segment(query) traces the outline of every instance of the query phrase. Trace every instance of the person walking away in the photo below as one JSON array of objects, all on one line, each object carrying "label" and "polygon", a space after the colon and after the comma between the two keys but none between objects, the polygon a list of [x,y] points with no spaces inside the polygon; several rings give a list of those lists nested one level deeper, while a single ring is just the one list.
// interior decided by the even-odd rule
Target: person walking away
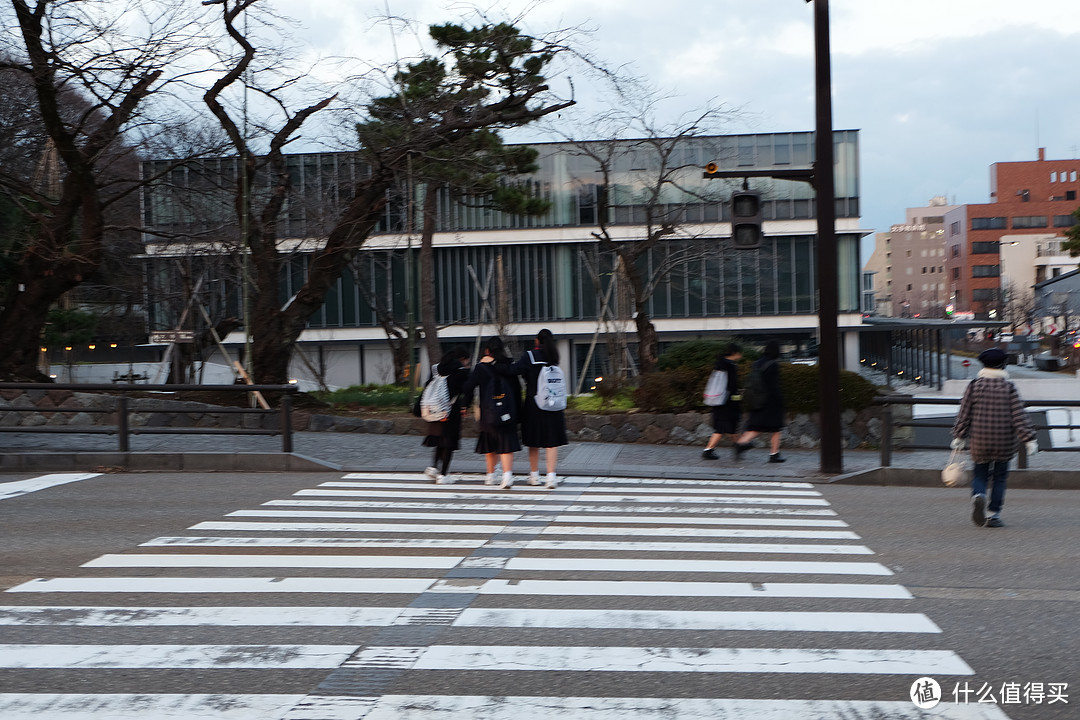
[{"label": "person walking away", "polygon": [[[1010,460],[1017,451],[1019,442],[1029,442],[1036,451],[1034,442],[1036,434],[1017,390],[1004,369],[1007,358],[1006,353],[996,347],[979,354],[978,359],[984,366],[969,384],[962,397],[958,414],[952,430],[954,450],[962,448],[965,438],[969,442],[973,466],[972,489],[972,520],[976,525],[997,528],[1005,526],[1001,519]],[[993,485],[987,504],[987,485]]]},{"label": "person walking away", "polygon": [[[557,471],[558,447],[568,445],[564,413],[565,403],[565,379],[559,371],[554,383],[561,386],[549,393],[547,388],[551,386],[552,373],[544,368],[557,367],[559,363],[559,353],[552,333],[545,328],[537,334],[533,350],[525,351],[513,368],[526,379],[526,392],[521,415],[521,433],[523,444],[527,447],[530,470],[528,481],[530,485],[539,485],[539,452],[542,447],[545,451],[546,488],[553,489],[558,485]],[[545,387],[541,388],[541,379],[545,380]]]},{"label": "person walking away", "polygon": [[503,473],[500,489],[510,489],[513,484],[512,468],[513,453],[521,449],[517,431],[520,399],[520,385],[510,359],[506,354],[501,337],[492,337],[483,346],[482,355],[465,384],[462,391],[466,398],[472,397],[474,390],[478,390],[480,412],[475,453],[485,455],[486,470],[485,485],[495,484],[495,465],[501,463]]},{"label": "person walking away", "polygon": [[741,409],[737,363],[742,359],[741,347],[735,343],[731,343],[717,356],[714,366],[714,372],[723,372],[726,376],[726,397],[723,403],[712,406],[712,423],[714,431],[701,455],[705,459],[714,460],[719,458],[715,452],[724,435],[728,435],[733,445],[738,441],[739,424],[741,417]]},{"label": "person walking away", "polygon": [[787,461],[780,455],[781,433],[785,419],[784,402],[780,383],[779,344],[776,340],[770,340],[766,344],[761,357],[754,363],[743,392],[743,399],[749,411],[746,428],[733,448],[735,459],[739,460],[744,452],[752,447],[751,441],[761,433],[771,433],[769,463],[779,463]]},{"label": "person walking away", "polygon": [[433,369],[433,373],[428,382],[428,386],[436,379],[436,375],[446,380],[447,400],[450,406],[446,416],[440,420],[426,422],[426,435],[421,445],[434,448],[432,464],[425,470],[425,474],[437,484],[452,484],[456,479],[448,472],[453,453],[459,449],[461,433],[462,415],[468,404],[467,396],[463,395],[462,390],[470,375],[468,350],[461,346],[456,346],[444,354],[441,360]]}]

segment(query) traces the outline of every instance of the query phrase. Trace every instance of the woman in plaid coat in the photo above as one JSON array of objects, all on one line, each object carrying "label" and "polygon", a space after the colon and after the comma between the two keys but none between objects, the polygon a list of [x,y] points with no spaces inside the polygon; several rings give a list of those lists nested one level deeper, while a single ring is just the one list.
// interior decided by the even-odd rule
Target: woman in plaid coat
[{"label": "woman in plaid coat", "polygon": [[[993,348],[983,352],[978,358],[985,366],[968,386],[962,398],[958,415],[952,430],[954,448],[961,447],[965,438],[969,440],[974,469],[972,483],[972,519],[977,526],[1004,527],[1000,515],[1004,500],[1009,461],[1018,449],[1019,443],[1035,440],[1036,434],[1017,391],[1004,369],[1007,355],[999,349]],[[992,484],[988,506],[986,493],[988,483]]]}]

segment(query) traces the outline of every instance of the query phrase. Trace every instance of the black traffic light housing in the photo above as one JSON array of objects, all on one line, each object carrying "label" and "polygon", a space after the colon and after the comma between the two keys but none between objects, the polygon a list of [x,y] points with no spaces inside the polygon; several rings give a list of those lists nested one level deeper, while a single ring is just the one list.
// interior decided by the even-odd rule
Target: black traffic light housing
[{"label": "black traffic light housing", "polygon": [[733,193],[731,199],[731,213],[732,235],[733,244],[736,249],[755,249],[760,248],[763,239],[762,220],[762,200],[759,192],[748,190],[740,190]]}]

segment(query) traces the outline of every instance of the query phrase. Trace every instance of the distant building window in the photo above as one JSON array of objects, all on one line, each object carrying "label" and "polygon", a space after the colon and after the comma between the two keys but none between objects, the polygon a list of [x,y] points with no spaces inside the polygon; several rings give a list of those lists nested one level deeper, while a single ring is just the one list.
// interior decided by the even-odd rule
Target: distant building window
[{"label": "distant building window", "polygon": [[961,231],[961,222],[957,221],[950,224],[950,236],[959,234]]},{"label": "distant building window", "polygon": [[1007,229],[1007,217],[981,217],[981,218],[971,218],[971,230],[978,230]]},{"label": "distant building window", "polygon": [[1071,227],[1076,224],[1076,218],[1070,214],[1068,215],[1055,215],[1053,218],[1053,227],[1060,228]]},{"label": "distant building window", "polygon": [[[1050,174],[1050,182],[1052,183],[1057,182],[1057,172],[1053,170]],[[1063,180],[1064,178],[1064,172],[1063,174]]]},{"label": "distant building window", "polygon": [[951,248],[951,257],[956,258],[960,256],[960,245],[952,245]]},{"label": "distant building window", "polygon": [[952,279],[957,280],[959,280],[960,276],[960,268],[956,267],[952,268]]},{"label": "distant building window", "polygon": [[1047,216],[1020,216],[1012,218],[1012,226],[1014,229],[1037,228],[1045,228],[1048,224],[1048,220]]},{"label": "distant building window", "polygon": [[971,254],[995,254],[999,252],[999,243],[996,241],[977,241],[971,243]]},{"label": "distant building window", "polygon": [[1067,190],[1065,196],[1065,200],[1076,200],[1076,190]]},{"label": "distant building window", "polygon": [[908,290],[906,291],[911,291],[913,286],[911,284],[907,284],[906,289]]},{"label": "distant building window", "polygon": [[977,288],[972,290],[972,302],[991,302],[997,299],[998,290],[995,288]]},{"label": "distant building window", "polygon": [[1070,172],[1070,181],[1072,182],[1076,182],[1077,180],[1077,172],[1078,171],[1074,170]]},{"label": "distant building window", "polygon": [[1000,277],[1000,265],[974,265],[972,268],[972,277],[976,278],[987,277]]},{"label": "distant building window", "polygon": [[944,223],[944,216],[929,216],[922,219],[924,224],[939,224],[939,225]]}]

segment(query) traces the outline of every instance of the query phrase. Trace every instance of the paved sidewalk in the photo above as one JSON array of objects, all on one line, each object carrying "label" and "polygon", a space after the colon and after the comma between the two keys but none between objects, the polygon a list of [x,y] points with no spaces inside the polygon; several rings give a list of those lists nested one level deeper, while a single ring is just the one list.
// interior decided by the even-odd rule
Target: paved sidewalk
[{"label": "paved sidewalk", "polygon": [[[786,463],[768,464],[768,451],[757,447],[735,462],[729,447],[718,448],[719,460],[706,460],[701,457],[701,447],[691,446],[574,442],[561,450],[558,470],[561,475],[613,475],[700,479],[715,478],[772,478],[824,482],[848,479],[880,468],[879,450],[844,450],[842,476],[821,474],[819,449],[782,449]],[[346,471],[389,471],[418,472],[431,463],[431,449],[421,446],[422,436],[319,432],[303,432],[294,434],[294,453]],[[169,453],[214,454],[223,456],[221,469],[244,470],[243,463],[225,464],[225,456],[256,458],[280,454],[281,438],[264,436],[202,435],[132,435],[131,452],[162,455]],[[118,444],[115,436],[71,434],[0,433],[0,445],[5,453],[115,453]],[[949,450],[922,450],[894,452],[891,479],[876,477],[871,481],[892,484],[936,484],[936,474],[947,461]],[[1053,487],[1080,486],[1080,455],[1076,452],[1041,452],[1029,460],[1030,474],[1053,475],[1059,480]],[[473,452],[474,438],[465,438],[451,465],[451,473],[479,473],[484,471],[483,457]],[[528,474],[527,453],[522,451],[515,454],[514,471],[518,476]],[[212,454],[201,469],[215,469]],[[273,468],[252,463],[250,470],[265,470]],[[900,480],[901,471],[919,471],[908,474],[909,480]]]}]

